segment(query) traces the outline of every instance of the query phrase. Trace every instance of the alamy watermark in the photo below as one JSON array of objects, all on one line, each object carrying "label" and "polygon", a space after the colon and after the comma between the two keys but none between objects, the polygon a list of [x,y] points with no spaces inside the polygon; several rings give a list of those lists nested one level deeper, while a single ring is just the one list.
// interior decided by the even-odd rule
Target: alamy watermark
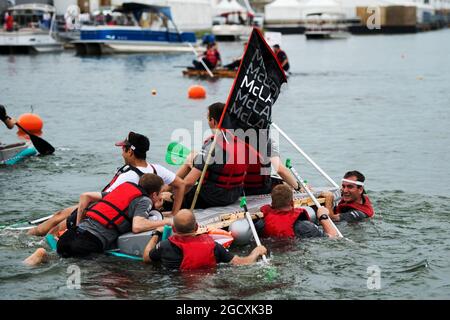
[{"label": "alamy watermark", "polygon": [[371,15],[367,17],[366,24],[366,25],[369,30],[380,29],[381,29],[381,11],[380,7],[367,7],[367,13]]},{"label": "alamy watermark", "polygon": [[66,285],[68,289],[80,289],[81,287],[81,269],[76,265],[71,265],[67,267],[67,272],[69,275],[66,282]]}]

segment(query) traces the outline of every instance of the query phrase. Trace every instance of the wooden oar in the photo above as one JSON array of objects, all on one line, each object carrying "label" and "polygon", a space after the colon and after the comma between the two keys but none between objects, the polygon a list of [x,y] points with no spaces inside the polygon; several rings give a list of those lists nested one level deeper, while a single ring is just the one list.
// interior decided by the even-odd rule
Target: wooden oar
[{"label": "wooden oar", "polygon": [[48,155],[53,154],[55,150],[53,146],[43,139],[31,133],[27,130],[22,127],[18,122],[14,123],[31,138],[30,139],[37,151],[42,155]]}]

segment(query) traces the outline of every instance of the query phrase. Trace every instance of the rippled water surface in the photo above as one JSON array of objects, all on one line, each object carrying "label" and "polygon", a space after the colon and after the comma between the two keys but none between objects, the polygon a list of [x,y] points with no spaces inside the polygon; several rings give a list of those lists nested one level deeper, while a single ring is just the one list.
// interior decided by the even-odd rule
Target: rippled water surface
[{"label": "rippled water surface", "polygon": [[[354,36],[344,41],[306,41],[304,36],[284,36],[282,46],[289,55],[293,74],[273,109],[274,120],[337,182],[346,170],[358,169],[366,175],[367,187],[378,215],[370,222],[338,226],[342,233],[353,241],[317,240],[280,242],[264,240],[272,255],[272,270],[259,264],[249,267],[221,266],[216,273],[180,275],[130,261],[100,255],[89,260],[61,259],[53,254],[50,263],[34,268],[24,267],[20,262],[35,249],[45,244],[42,239],[11,231],[0,231],[0,298],[101,299],[117,298],[176,299],[338,299],[449,298],[450,294],[450,201],[450,124],[448,110],[450,103],[450,29],[435,32],[396,36]],[[139,55],[81,58],[68,51],[61,54],[33,56],[0,56],[0,103],[7,105],[9,113],[14,116],[30,111],[30,105],[45,121],[43,137],[58,149],[53,156],[31,158],[17,165],[0,168],[0,224],[41,217],[76,202],[80,193],[100,189],[121,163],[121,151],[113,145],[131,130],[149,135],[151,141],[150,161],[164,163],[165,148],[174,129],[185,128],[193,133],[196,119],[206,128],[205,108],[210,102],[225,101],[233,80],[201,81],[207,91],[207,100],[187,100],[187,88],[199,80],[183,78],[180,66],[189,64],[193,55]],[[323,186],[327,183],[286,141],[281,140],[282,158],[290,157],[312,185]],[[81,290],[67,289],[68,267],[74,263],[81,268]],[[367,268],[375,266],[381,271],[381,288],[376,291],[367,288]],[[242,43],[221,43],[220,47],[225,63],[241,53]],[[0,127],[1,141],[12,142],[17,140],[15,133]],[[235,253],[246,254],[253,246],[232,248]]]}]

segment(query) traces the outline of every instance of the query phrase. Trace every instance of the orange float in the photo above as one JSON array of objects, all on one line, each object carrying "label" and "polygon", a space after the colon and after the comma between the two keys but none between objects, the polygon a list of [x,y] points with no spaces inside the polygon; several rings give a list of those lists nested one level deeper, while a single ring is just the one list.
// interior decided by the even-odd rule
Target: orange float
[{"label": "orange float", "polygon": [[[23,128],[34,134],[41,134],[42,132],[43,125],[43,121],[38,115],[30,113],[26,113],[19,116],[19,117],[17,121]],[[19,135],[23,135],[24,133],[20,128],[18,132]]]},{"label": "orange float", "polygon": [[206,91],[204,87],[200,85],[192,85],[188,90],[188,97],[191,99],[204,99],[206,96]]}]

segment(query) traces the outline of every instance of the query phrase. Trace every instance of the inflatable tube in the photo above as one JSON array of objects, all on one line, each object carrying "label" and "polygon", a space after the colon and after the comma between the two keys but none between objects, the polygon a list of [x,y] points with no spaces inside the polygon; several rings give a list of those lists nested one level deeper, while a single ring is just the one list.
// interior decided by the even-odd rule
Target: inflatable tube
[{"label": "inflatable tube", "polygon": [[225,248],[229,248],[232,243],[234,239],[231,232],[220,229],[210,229],[207,234],[211,236],[215,242],[216,242],[220,244]]},{"label": "inflatable tube", "polygon": [[232,235],[234,239],[234,244],[239,245],[244,245],[250,243],[253,236],[252,233],[251,229],[247,220],[245,219],[241,219],[234,221],[229,227],[229,231]]}]

